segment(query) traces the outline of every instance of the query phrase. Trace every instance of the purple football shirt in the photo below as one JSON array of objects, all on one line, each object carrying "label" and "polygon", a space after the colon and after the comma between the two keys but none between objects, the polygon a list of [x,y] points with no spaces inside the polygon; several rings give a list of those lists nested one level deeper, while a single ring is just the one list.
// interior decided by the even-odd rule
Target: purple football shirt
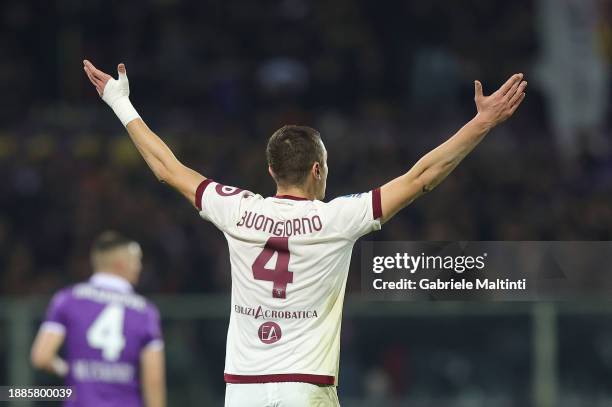
[{"label": "purple football shirt", "polygon": [[159,314],[156,308],[143,297],[133,292],[132,286],[125,280],[115,275],[104,273],[95,273],[88,282],[74,285],[59,291],[53,298],[49,306],[45,320],[41,328],[65,333],[64,347],[66,360],[69,366],[69,372],[66,379],[66,385],[74,386],[76,396],[74,400],[66,402],[65,407],[139,407],[143,405],[140,384],[140,355],[143,348],[163,346],[161,332]]}]

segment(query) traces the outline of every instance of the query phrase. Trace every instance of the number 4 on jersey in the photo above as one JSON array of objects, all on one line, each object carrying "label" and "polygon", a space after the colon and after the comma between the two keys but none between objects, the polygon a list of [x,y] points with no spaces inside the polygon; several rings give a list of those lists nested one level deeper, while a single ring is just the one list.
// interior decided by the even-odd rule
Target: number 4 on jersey
[{"label": "number 4 on jersey", "polygon": [[123,334],[124,316],[124,306],[111,303],[105,307],[87,331],[87,341],[90,347],[102,350],[102,356],[105,360],[112,361],[118,360],[121,353],[125,346],[125,338]]},{"label": "number 4 on jersey", "polygon": [[[288,283],[293,283],[293,273],[288,270],[290,255],[288,245],[288,237],[271,237],[267,241],[263,250],[254,261],[252,268],[254,278],[258,280],[271,281],[274,283],[272,293],[273,298],[286,298],[286,289]],[[269,269],[265,267],[269,260],[273,257],[277,252],[277,259],[274,269]]]}]

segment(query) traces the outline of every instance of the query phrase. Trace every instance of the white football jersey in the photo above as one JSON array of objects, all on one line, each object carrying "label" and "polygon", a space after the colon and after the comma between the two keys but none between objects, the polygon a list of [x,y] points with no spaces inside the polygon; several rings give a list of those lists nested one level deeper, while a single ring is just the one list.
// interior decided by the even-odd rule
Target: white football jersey
[{"label": "white football jersey", "polygon": [[302,382],[327,385],[337,385],[341,321],[345,289],[353,245],[359,237],[369,232],[380,229],[381,205],[379,188],[366,193],[339,197],[327,203],[289,196],[264,197],[238,188],[226,186],[207,179],[196,190],[196,204],[203,218],[210,221],[223,232],[228,242],[231,265],[232,290],[231,295],[231,312],[227,341],[225,372],[225,382],[232,383]]}]

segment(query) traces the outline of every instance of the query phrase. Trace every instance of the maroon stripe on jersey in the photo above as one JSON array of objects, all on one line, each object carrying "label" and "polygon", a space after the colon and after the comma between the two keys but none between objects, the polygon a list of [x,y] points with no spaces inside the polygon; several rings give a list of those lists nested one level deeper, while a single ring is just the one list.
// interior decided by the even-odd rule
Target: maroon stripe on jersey
[{"label": "maroon stripe on jersey", "polygon": [[239,375],[224,373],[225,383],[239,384],[281,382],[301,382],[322,385],[334,385],[335,381],[335,377],[333,376],[306,374],[281,374],[259,375]]},{"label": "maroon stripe on jersey", "polygon": [[304,197],[300,197],[289,195],[276,195],[273,197],[281,199],[297,200],[295,201],[309,200],[309,199]]},{"label": "maroon stripe on jersey", "polygon": [[201,211],[202,210],[202,206],[201,204],[202,200],[202,196],[206,188],[213,180],[211,179],[205,179],[205,180],[201,182],[198,186],[196,190],[195,199],[195,204],[197,208]]},{"label": "maroon stripe on jersey", "polygon": [[382,214],[381,193],[380,188],[375,188],[377,189],[372,190],[372,202],[373,214],[373,218],[376,219],[382,218]]}]

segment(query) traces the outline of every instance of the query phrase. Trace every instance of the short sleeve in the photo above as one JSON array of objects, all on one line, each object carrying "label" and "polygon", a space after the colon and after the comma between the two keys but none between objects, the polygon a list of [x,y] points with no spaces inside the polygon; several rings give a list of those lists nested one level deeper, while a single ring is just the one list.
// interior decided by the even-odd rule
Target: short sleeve
[{"label": "short sleeve", "polygon": [[377,188],[369,192],[344,196],[336,198],[329,203],[332,209],[332,220],[336,229],[341,231],[347,238],[355,240],[360,237],[368,233],[381,229],[381,224],[380,220],[382,216],[380,189]]},{"label": "short sleeve", "polygon": [[159,312],[155,306],[150,304],[147,306],[145,326],[145,331],[143,343],[143,349],[150,349],[155,348],[159,349],[163,348],[163,340],[161,327],[160,316]]},{"label": "short sleeve", "polygon": [[228,186],[206,179],[198,187],[196,191],[195,203],[199,211],[201,217],[211,222],[220,229],[224,231],[236,224],[239,219],[240,207],[243,199],[253,195],[251,192],[239,188]]},{"label": "short sleeve", "polygon": [[64,334],[68,326],[68,308],[70,296],[70,290],[62,290],[54,295],[47,309],[45,318],[41,326],[41,329],[58,333]]}]

